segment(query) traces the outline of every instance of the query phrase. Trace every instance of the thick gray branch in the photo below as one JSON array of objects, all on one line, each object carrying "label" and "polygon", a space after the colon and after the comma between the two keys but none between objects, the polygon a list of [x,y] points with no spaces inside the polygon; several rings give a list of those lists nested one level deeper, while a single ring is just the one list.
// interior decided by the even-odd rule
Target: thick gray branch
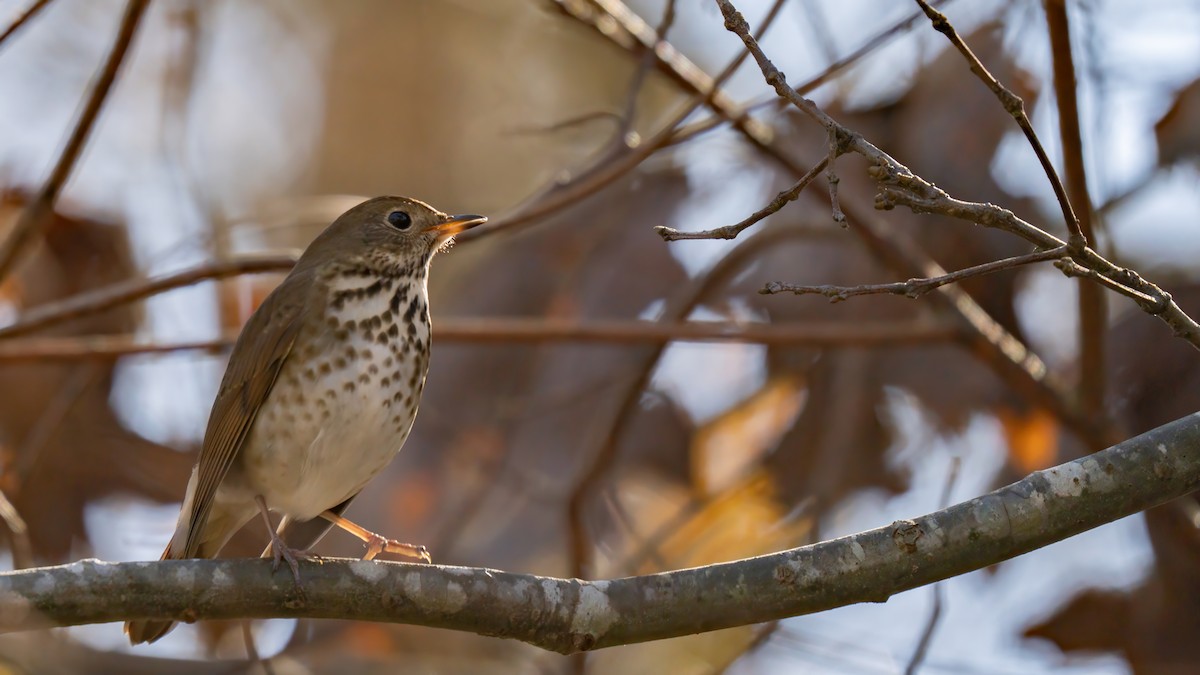
[{"label": "thick gray branch", "polygon": [[11,631],[142,618],[169,618],[183,620],[285,617],[341,618],[426,625],[522,640],[544,648],[565,653],[676,636],[796,616],[860,602],[883,602],[895,593],[991,565],[1200,489],[1200,414],[1193,414],[1096,454],[1034,474],[994,492],[912,520],[772,555],[668,573],[593,582],[532,576],[485,569],[361,561],[303,562],[303,587],[295,586],[286,568],[272,574],[268,560],[247,560],[111,563],[89,560],[61,566],[0,574],[0,630]]}]

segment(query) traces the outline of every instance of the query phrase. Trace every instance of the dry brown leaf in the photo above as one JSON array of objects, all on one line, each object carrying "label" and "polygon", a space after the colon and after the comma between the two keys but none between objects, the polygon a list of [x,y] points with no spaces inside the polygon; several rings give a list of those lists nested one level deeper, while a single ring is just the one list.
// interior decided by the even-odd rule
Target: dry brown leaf
[{"label": "dry brown leaf", "polygon": [[[649,474],[623,482],[620,489],[627,513],[636,518],[637,536],[630,537],[619,559],[638,554],[646,537],[654,536],[679,520],[678,515],[692,509],[691,515],[667,532],[655,548],[658,558],[633,569],[615,568],[611,574],[658,572],[661,566],[672,569],[698,566],[758,555],[793,547],[803,542],[811,532],[811,521],[805,518],[789,519],[787,510],[776,498],[772,479],[762,470],[752,472],[712,498],[700,502],[682,486],[661,482]],[[591,672],[708,674],[733,661],[746,650],[756,637],[756,626],[747,626],[694,636],[603,650],[591,656]]]},{"label": "dry brown leaf", "polygon": [[1166,167],[1181,161],[1194,160],[1200,153],[1200,80],[1195,80],[1178,92],[1172,106],[1157,123],[1154,128],[1158,146],[1159,166]]},{"label": "dry brown leaf", "polygon": [[701,496],[713,495],[729,488],[776,446],[782,436],[794,422],[802,406],[804,389],[798,376],[779,376],[772,379],[757,392],[699,428],[691,443],[690,462],[693,486]]}]

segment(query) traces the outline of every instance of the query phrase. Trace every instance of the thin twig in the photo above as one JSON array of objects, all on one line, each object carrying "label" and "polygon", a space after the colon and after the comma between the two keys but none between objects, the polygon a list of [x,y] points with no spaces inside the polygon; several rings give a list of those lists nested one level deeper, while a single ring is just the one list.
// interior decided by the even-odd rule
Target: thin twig
[{"label": "thin twig", "polygon": [[[1093,419],[1083,413],[1066,387],[1037,354],[992,316],[968,293],[959,285],[942,286],[931,298],[945,311],[962,322],[967,334],[966,342],[970,350],[1015,391],[1049,410],[1071,430],[1092,445],[1098,442],[1115,443],[1126,436],[1110,421]],[[852,230],[861,237],[872,254],[900,273],[934,278],[949,272],[930,258],[912,238],[873,215],[860,219],[852,215]],[[855,207],[853,201],[846,208]]]},{"label": "thin twig", "polygon": [[[708,105],[721,114],[731,117],[739,112],[739,104],[720,88],[709,75],[666,40],[661,39],[662,29],[656,30],[621,0],[551,0],[563,13],[594,30],[597,34],[632,54],[640,50],[653,59],[663,73],[688,91],[712,91]],[[742,125],[747,133],[766,142],[774,135],[769,126],[757,120],[747,119]]]},{"label": "thin twig", "polygon": [[[567,504],[571,570],[575,577],[584,577],[592,568],[593,550],[584,516],[585,509],[596,489],[606,477],[616,458],[618,443],[630,421],[641,395],[666,345],[658,345],[648,349],[637,358],[630,375],[622,384],[623,389],[614,406],[597,416],[596,432],[585,437],[581,452],[586,462],[572,490]],[[799,230],[779,228],[762,231],[733,249],[707,272],[693,280],[669,299],[660,316],[662,322],[677,322],[685,319],[708,294],[725,283],[762,249],[794,236]]]},{"label": "thin twig", "polygon": [[[589,197],[633,170],[657,151],[668,145],[676,128],[699,107],[710,103],[713,97],[746,58],[746,52],[740,52],[712,82],[708,89],[697,89],[692,97],[673,118],[663,125],[655,135],[632,148],[618,147],[567,181],[554,181],[538,191],[511,214],[497,219],[487,226],[472,229],[457,236],[457,240],[464,243],[503,230],[513,230],[537,221]],[[760,29],[760,35],[768,29],[778,14],[784,0],[775,0]]]},{"label": "thin twig", "polygon": [[291,270],[297,258],[292,255],[264,255],[244,257],[210,263],[179,272],[151,279],[137,279],[120,282],[58,301],[37,306],[21,314],[19,321],[0,328],[0,338],[10,338],[84,316],[104,311],[113,307],[169,290],[205,281],[248,274]]},{"label": "thin twig", "polygon": [[[1015,390],[1053,411],[1064,424],[1092,444],[1117,441],[1121,437],[1112,424],[1086,416],[1037,355],[984,310],[971,296],[957,285],[941,287],[935,298],[944,309],[960,319],[967,334],[965,340],[986,365]],[[1019,234],[1043,249],[1061,247],[1063,242],[1018,219],[1009,211],[990,205],[972,205],[952,199],[942,191],[924,181],[874,147],[847,131],[846,141],[855,143],[850,149],[872,159],[876,164],[872,169],[884,187],[876,208],[885,208],[902,199],[917,199],[911,192],[919,188],[935,196],[914,209],[915,213],[935,205],[939,212]],[[851,230],[859,236],[872,254],[899,274],[914,274],[929,277],[945,274],[945,270],[928,256],[912,238],[871,213],[862,211],[852,201],[844,206],[850,218]],[[756,143],[747,137],[756,149],[798,177],[804,171],[773,146]],[[1187,326],[1186,314],[1181,320],[1168,315],[1168,324]],[[750,52],[757,50],[757,42],[751,42]],[[735,28],[745,30],[744,22]]]},{"label": "thin twig", "polygon": [[1049,157],[1041,143],[1025,111],[1023,100],[1003,85],[991,74],[956,31],[944,14],[933,8],[924,0],[914,0],[931,21],[933,28],[944,35],[963,56],[973,73],[993,92],[1004,108],[1016,121],[1036,155],[1052,187],[1060,206],[1069,235],[1068,243],[1074,253],[1089,245],[1089,238],[1085,237],[1065,189]]},{"label": "thin twig", "polygon": [[688,232],[665,226],[657,226],[653,229],[666,241],[705,239],[735,239],[741,232],[780,210],[787,204],[798,198],[804,189],[830,162],[827,156],[806,173],[789,189],[779,193],[769,204],[738,223],[698,232]]},{"label": "thin twig", "polygon": [[[1051,410],[1070,429],[1093,444],[1100,439],[1113,443],[1121,437],[1111,424],[1089,418],[1080,411],[1068,392],[1047,369],[1041,359],[990,315],[963,289],[954,285],[943,287],[934,297],[942,308],[961,319],[970,347],[990,369],[1017,391]],[[957,210],[964,205],[921,179],[876,149],[875,153],[853,146],[852,150],[873,159],[884,189],[877,199],[877,208],[887,208],[902,198],[916,199],[910,192],[915,184],[938,194],[940,211],[978,223],[1018,233],[1044,249],[1060,246],[1063,242],[1016,218],[1010,212],[991,205],[973,205],[977,210],[968,214]],[[859,236],[872,254],[899,274],[936,276],[947,272],[927,255],[912,238],[873,214],[858,208],[853,201],[844,205],[853,232]],[[805,172],[777,148],[745,136],[755,149],[797,177]],[[1166,304],[1168,324],[1187,327],[1189,318],[1175,316]],[[1124,272],[1113,266],[1118,275]],[[919,11],[914,18],[924,16]]]},{"label": "thin twig", "polygon": [[444,317],[436,320],[433,329],[434,340],[445,342],[497,343],[514,342],[574,342],[616,344],[650,343],[662,345],[671,342],[735,342],[816,346],[846,345],[867,346],[914,344],[952,340],[958,336],[957,329],[949,323],[921,321],[906,322],[886,321],[860,321],[852,323],[837,321],[811,321],[794,324],[761,324],[665,320],[656,322],[627,320],[590,320],[582,323],[575,320],[540,318],[533,319]]},{"label": "thin twig", "polygon": [[1159,305],[1158,299],[1128,287],[1093,270],[1085,267],[1070,259],[1061,259],[1054,262],[1055,266],[1065,275],[1071,277],[1087,278],[1115,292],[1130,298],[1144,307],[1151,313],[1155,313],[1152,309]]},{"label": "thin twig", "polygon": [[49,4],[50,0],[37,0],[15,18],[0,36],[0,47],[4,44],[7,39],[15,33]]},{"label": "thin twig", "polygon": [[[858,134],[840,125],[814,103],[804,98],[787,84],[786,78],[765,55],[741,13],[727,0],[715,0],[726,19],[726,28],[740,37],[758,64],[765,80],[778,94],[827,130],[839,133],[845,148],[873,161],[867,172],[879,183],[881,191],[876,197],[876,208],[885,210],[898,205],[905,205],[915,213],[935,213],[965,220],[1016,234],[1042,249],[1058,248],[1067,243],[1020,218],[1006,209],[990,204],[964,202],[953,198],[939,188],[920,177]],[[1200,350],[1200,326],[1175,303],[1169,294],[1131,270],[1117,266],[1086,245],[1081,247],[1070,246],[1071,258],[1080,265],[1107,279],[1109,288],[1124,287],[1121,293],[1135,300],[1142,309],[1166,322],[1177,335]]]},{"label": "thin twig", "polygon": [[52,171],[32,202],[22,211],[9,236],[0,246],[0,281],[8,276],[23,251],[40,229],[51,213],[59,193],[70,175],[92,130],[120,69],[149,0],[130,0],[127,5],[111,50],[96,79],[84,108],[69,138]]},{"label": "thin twig", "polygon": [[840,180],[836,173],[836,160],[844,152],[840,137],[836,130],[830,130],[829,136],[827,170],[826,174],[828,186],[829,201],[831,206],[833,221],[841,227],[846,228],[846,217],[841,206],[838,194],[838,187]]},{"label": "thin twig", "polygon": [[[1049,408],[1071,429],[1094,445],[1098,440],[1115,441],[1118,437],[1110,423],[1096,422],[1080,412],[1065,390],[1048,371],[1041,359],[993,318],[968,294],[957,286],[946,286],[937,297],[942,306],[960,318],[970,334],[968,341],[983,361],[1012,387]],[[918,273],[930,276],[946,273],[911,238],[868,213],[853,213],[854,232],[861,237],[875,256],[900,273]],[[915,182],[939,193],[942,199],[950,200],[949,196],[917,177],[873,146],[865,144],[850,149],[874,160],[888,176],[879,206],[883,208],[901,198],[890,194],[890,186],[910,188]],[[1063,242],[1016,218],[1008,211],[989,205],[974,205],[978,208],[967,219],[996,228],[1009,220],[1018,221],[1001,228],[1018,233],[1044,249],[1060,246]],[[805,173],[803,169],[777,148],[750,134],[742,135],[758,150],[797,177]],[[1167,304],[1156,311],[1165,313],[1164,319],[1178,331],[1186,332],[1192,321],[1177,308]],[[919,11],[890,30],[897,32],[924,15]],[[944,200],[936,205],[946,214],[966,203],[954,201],[950,209]],[[1133,274],[1110,264],[1114,275]],[[854,134],[846,140],[861,141]],[[852,202],[844,208],[857,210]],[[741,29],[746,30],[743,20]]]},{"label": "thin twig", "polygon": [[23,518],[4,492],[0,490],[0,518],[4,523],[10,534],[11,548],[14,570],[27,569],[35,566],[32,544],[30,539],[27,525]]},{"label": "thin twig", "polygon": [[[1079,230],[1087,241],[1096,242],[1092,221],[1092,211],[1082,144],[1075,69],[1067,8],[1063,0],[1047,0],[1044,4],[1050,40],[1054,80],[1068,196],[1073,204],[1078,205]],[[1079,298],[1079,370],[1078,397],[1086,413],[1098,418],[1106,412],[1105,395],[1106,387],[1105,348],[1107,329],[1107,313],[1106,294],[1101,286],[1081,279]]]},{"label": "thin twig", "polygon": [[[1066,391],[1048,371],[1041,359],[991,316],[968,294],[957,286],[945,286],[936,297],[943,308],[960,318],[968,333],[967,341],[987,366],[1012,387],[1050,409],[1071,429],[1094,445],[1097,441],[1116,441],[1119,437],[1110,423],[1097,423],[1079,410]],[[946,273],[911,238],[869,213],[861,212],[851,202],[844,207],[852,212],[852,229],[864,242],[872,254],[899,273],[935,276]],[[911,184],[919,184],[939,193],[942,199],[950,200],[949,196],[917,177],[892,159],[868,144],[850,149],[873,159],[889,176],[879,206],[886,208],[890,195],[888,185],[911,189]],[[1063,242],[1021,221],[1021,225],[1012,224],[1004,229],[1017,232],[1045,249],[1061,246]],[[747,134],[746,139],[758,150],[796,176],[804,173],[793,161],[772,145],[762,143]],[[972,214],[974,221],[994,227],[1008,219],[1018,220],[1009,212],[990,205],[976,205],[979,210]],[[1187,326],[1190,319],[1177,317],[1168,311],[1167,322],[1173,326]],[[951,212],[944,201],[937,204],[946,212]],[[918,11],[908,21],[919,19],[923,14]],[[850,134],[846,141],[861,140]],[[954,202],[955,208],[965,203]],[[1023,225],[1029,232],[1020,231]],[[754,52],[755,44],[748,51]]]},{"label": "thin twig", "polygon": [[796,295],[819,294],[829,298],[834,304],[855,296],[884,294],[901,295],[915,299],[945,285],[1030,264],[1060,259],[1068,254],[1065,246],[1060,248],[997,260],[929,278],[913,278],[903,282],[849,286],[823,285],[800,285],[775,281],[767,284],[759,292],[763,294],[791,293]]},{"label": "thin twig", "polygon": [[[703,342],[806,346],[897,346],[952,341],[961,335],[959,329],[949,322],[913,321],[868,321],[864,322],[822,321],[791,324],[767,324],[716,322],[683,322],[665,323],[631,320],[590,320],[586,322],[564,319],[536,318],[496,318],[444,317],[436,320],[433,331],[436,342],[484,344],[565,342],[601,344],[663,344],[671,342]],[[133,335],[28,338],[0,341],[0,363],[109,360],[128,356],[162,354],[189,351],[216,353],[231,347],[238,337],[236,333],[219,338],[155,344]]]},{"label": "thin twig", "polygon": [[[647,76],[654,64],[658,62],[657,53],[660,45],[668,45],[667,36],[675,21],[677,0],[668,0],[660,23],[649,38],[651,42],[639,63],[630,84],[617,142],[626,143],[626,136],[634,130],[638,100]],[[622,6],[619,0],[607,0]],[[606,0],[597,0],[598,5]]]},{"label": "thin twig", "polygon": [[[799,94],[806,94],[825,84],[848,67],[911,28],[913,24],[924,17],[924,13],[919,10],[878,33],[857,49],[826,67],[822,72],[795,88]],[[747,118],[750,113],[768,106],[778,106],[786,102],[776,95],[760,101],[742,105],[739,112],[731,116],[727,113],[718,112],[709,118],[695,122],[680,128],[672,139],[672,144],[682,143],[730,121],[736,122]],[[941,0],[932,4],[939,7],[948,4],[953,0]]]}]

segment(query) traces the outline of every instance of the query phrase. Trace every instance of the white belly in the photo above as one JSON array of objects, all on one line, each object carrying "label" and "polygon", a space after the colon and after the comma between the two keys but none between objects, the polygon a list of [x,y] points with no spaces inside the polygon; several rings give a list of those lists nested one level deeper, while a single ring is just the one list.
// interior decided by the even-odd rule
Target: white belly
[{"label": "white belly", "polygon": [[316,360],[302,358],[305,354],[291,354],[258,417],[239,461],[244,488],[262,495],[270,509],[300,520],[311,519],[359,492],[398,452],[411,430],[426,375],[428,327],[418,336],[399,335],[385,343],[367,339],[362,332],[353,332],[349,341],[333,342],[317,351]]}]

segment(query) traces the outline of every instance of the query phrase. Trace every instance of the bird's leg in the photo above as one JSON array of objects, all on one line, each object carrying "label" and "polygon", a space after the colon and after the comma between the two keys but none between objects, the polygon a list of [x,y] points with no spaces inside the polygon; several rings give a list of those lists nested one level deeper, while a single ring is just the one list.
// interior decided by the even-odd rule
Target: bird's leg
[{"label": "bird's leg", "polygon": [[297,554],[301,557],[309,557],[305,551],[297,551],[289,547],[278,532],[272,527],[267,506],[264,499],[261,495],[256,495],[255,499],[264,523],[271,537],[271,542],[268,547],[272,554],[273,564],[273,570],[277,570],[281,561],[286,561],[291,569],[296,583],[300,584],[300,578]]},{"label": "bird's leg", "polygon": [[371,560],[381,552],[388,552],[422,560],[427,563],[433,562],[426,546],[405,543],[379,535],[339,515],[327,510],[320,516],[358,538],[366,544],[367,550],[363,560]]}]

